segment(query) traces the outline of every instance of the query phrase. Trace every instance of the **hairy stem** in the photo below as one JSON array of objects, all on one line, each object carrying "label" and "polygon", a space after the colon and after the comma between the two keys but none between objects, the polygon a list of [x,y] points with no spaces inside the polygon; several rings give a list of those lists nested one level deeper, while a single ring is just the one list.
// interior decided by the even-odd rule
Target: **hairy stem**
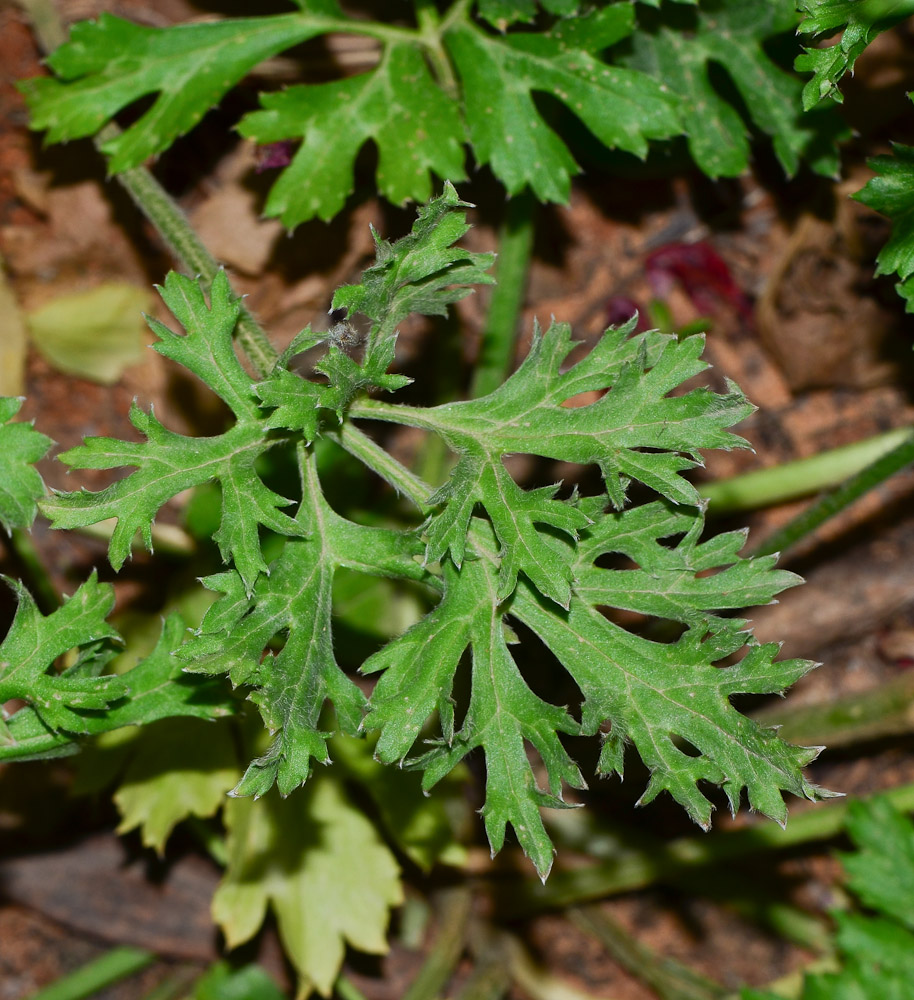
[{"label": "hairy stem", "polygon": [[496,276],[497,284],[493,287],[487,319],[471,391],[473,397],[484,396],[498,388],[509,374],[514,354],[519,317],[522,309],[534,239],[536,200],[529,190],[525,190],[507,202],[505,218],[500,229]]},{"label": "hairy stem", "polygon": [[345,450],[350,453],[392,486],[397,492],[406,497],[426,516],[432,510],[425,501],[434,491],[432,487],[400,463],[363,432],[347,420],[338,431],[325,431],[325,436],[335,441]]},{"label": "hairy stem", "polygon": [[457,81],[449,58],[441,40],[441,19],[433,0],[414,0],[416,18],[419,30],[419,37],[426,50],[427,55],[433,67],[439,84],[448,95],[456,97]]},{"label": "hairy stem", "polygon": [[753,550],[752,555],[763,555],[775,552],[783,552],[791,548],[825,522],[864,494],[907,466],[914,462],[914,434],[909,428],[901,442],[853,476],[832,492],[824,496]]},{"label": "hairy stem", "polygon": [[[137,167],[117,175],[117,179],[190,276],[201,278],[207,289],[221,267],[206,248],[180,208],[151,173],[143,167]],[[257,322],[243,304],[236,328],[237,339],[258,376],[262,378],[268,374],[278,358],[278,354]],[[98,134],[95,145],[99,148],[118,133],[117,126],[109,125]]]}]

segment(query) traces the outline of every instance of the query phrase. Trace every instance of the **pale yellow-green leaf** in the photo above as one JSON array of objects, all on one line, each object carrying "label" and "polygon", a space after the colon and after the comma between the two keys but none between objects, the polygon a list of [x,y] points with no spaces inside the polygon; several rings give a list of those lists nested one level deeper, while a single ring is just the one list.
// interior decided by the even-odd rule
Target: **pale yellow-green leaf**
[{"label": "pale yellow-green leaf", "polygon": [[421,777],[417,772],[383,765],[374,756],[376,738],[358,739],[340,734],[332,741],[332,754],[335,764],[342,767],[363,786],[376,805],[380,818],[394,842],[423,870],[427,871],[437,864],[460,866],[466,862],[468,852],[456,837],[456,828],[465,827],[470,809],[465,793],[467,771],[459,766],[429,792],[422,791]]},{"label": "pale yellow-green leaf", "polygon": [[24,321],[17,302],[6,278],[0,260],[0,396],[16,397],[23,394],[26,351],[26,334]]},{"label": "pale yellow-green leaf", "polygon": [[140,827],[143,844],[161,853],[169,836],[177,823],[193,815],[203,818],[213,816],[227,800],[227,794],[239,779],[238,763],[228,726],[204,723],[196,719],[175,718],[166,720],[143,730],[133,745],[135,751],[114,799],[122,818],[117,833],[124,833]]},{"label": "pale yellow-green leaf", "polygon": [[29,331],[34,345],[51,365],[63,372],[104,384],[112,384],[120,378],[125,368],[142,361],[145,341],[145,325],[142,314],[151,305],[151,294],[142,288],[124,282],[111,282],[92,289],[62,296],[30,312],[27,318]]},{"label": "pale yellow-green leaf", "polygon": [[232,948],[250,939],[258,930],[270,905],[274,910],[285,951],[299,974],[299,997],[305,997],[314,989],[329,996],[342,964],[346,944],[373,955],[385,953],[390,908],[403,902],[398,864],[368,818],[349,800],[340,781],[331,771],[313,777],[305,787],[282,800],[274,790],[261,799],[242,798],[229,800],[224,814],[229,833],[229,863],[227,873],[213,899],[212,913]]}]

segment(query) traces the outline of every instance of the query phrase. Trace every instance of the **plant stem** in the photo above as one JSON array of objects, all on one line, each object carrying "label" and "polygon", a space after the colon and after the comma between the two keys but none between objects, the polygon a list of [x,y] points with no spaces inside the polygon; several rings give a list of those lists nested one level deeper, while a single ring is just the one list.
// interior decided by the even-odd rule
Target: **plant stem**
[{"label": "plant stem", "polygon": [[442,895],[439,931],[426,959],[402,1000],[436,1000],[446,986],[463,954],[472,906],[472,892],[466,885],[447,889]]},{"label": "plant stem", "polygon": [[529,190],[525,190],[507,202],[505,218],[500,229],[496,276],[498,280],[493,289],[470,396],[477,397],[487,395],[499,387],[509,373],[514,354],[518,322],[523,305],[534,239],[536,200]]},{"label": "plant stem", "polygon": [[93,994],[118,981],[136,973],[154,962],[156,957],[153,953],[139,948],[123,946],[115,948],[71,973],[56,981],[32,996],[29,1000],[80,1000]]},{"label": "plant stem", "polygon": [[433,0],[414,0],[416,16],[420,39],[434,68],[439,83],[448,95],[456,96],[457,82],[448,56],[441,40],[441,19]]},{"label": "plant stem", "polygon": [[[177,204],[147,169],[141,166],[120,173],[115,177],[191,277],[201,276],[207,289],[221,266],[204,245]],[[236,328],[238,340],[258,377],[262,378],[269,373],[278,358],[278,354],[259,325],[243,304]],[[18,0],[27,15],[42,48],[49,54],[66,40],[66,31],[52,3],[47,0]],[[94,140],[95,147],[103,154],[103,145],[121,134],[117,124],[110,123],[99,131]],[[352,21],[346,23],[352,30]]]},{"label": "plant stem", "polygon": [[36,549],[29,533],[22,529],[13,529],[8,538],[8,546],[15,555],[24,571],[23,576],[28,581],[30,590],[42,612],[48,614],[61,606],[61,599]]},{"label": "plant stem", "polygon": [[[527,880],[514,887],[502,910],[505,915],[527,914],[599,899],[674,878],[681,871],[706,867],[772,850],[783,850],[835,836],[842,830],[847,809],[845,801],[816,807],[792,818],[785,829],[771,821],[711,836],[680,838],[660,847],[643,850],[631,848],[598,864],[567,871],[553,871],[546,886],[534,880]],[[898,809],[905,812],[914,810],[914,784],[908,784],[880,793]]]},{"label": "plant stem", "polygon": [[848,477],[856,474],[911,439],[912,427],[896,429],[846,446],[825,451],[811,457],[705,484],[698,486],[700,494],[709,501],[709,509],[712,514],[721,515],[754,509],[799,498],[839,484]]},{"label": "plant stem", "polygon": [[788,550],[826,521],[864,494],[907,466],[914,462],[914,435],[909,428],[905,437],[901,442],[853,476],[835,490],[823,496],[810,507],[751,551],[751,555],[761,555]]},{"label": "plant stem", "polygon": [[674,959],[659,954],[638,940],[597,905],[572,909],[568,914],[573,924],[598,939],[613,959],[654,991],[661,1000],[721,1000],[727,992],[726,988]]},{"label": "plant stem", "polygon": [[[178,205],[145,167],[137,167],[116,175],[117,179],[191,277],[200,276],[207,290],[220,269],[220,265],[203,244]],[[237,339],[259,378],[268,374],[279,356],[259,324],[243,304],[236,328]],[[120,133],[116,125],[108,125],[98,133],[95,143],[100,151],[104,143]]]},{"label": "plant stem", "polygon": [[432,487],[400,463],[347,419],[338,431],[325,431],[325,435],[334,441],[382,478],[413,503],[424,516],[432,510],[425,501],[434,491]]}]

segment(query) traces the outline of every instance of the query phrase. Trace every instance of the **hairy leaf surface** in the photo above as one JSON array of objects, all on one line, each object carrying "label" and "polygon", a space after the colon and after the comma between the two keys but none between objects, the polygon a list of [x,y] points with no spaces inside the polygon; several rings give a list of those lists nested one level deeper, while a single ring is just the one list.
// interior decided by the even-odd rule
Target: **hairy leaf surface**
[{"label": "hairy leaf surface", "polygon": [[[448,553],[458,567],[463,566],[468,526],[475,509],[481,505],[490,517],[502,547],[499,594],[502,599],[509,595],[522,571],[543,594],[567,608],[573,579],[567,550],[556,544],[555,531],[573,539],[592,519],[574,502],[554,500],[556,486],[526,492],[518,487],[502,463],[505,455],[524,454],[600,467],[613,505],[623,506],[629,481],[637,479],[676,503],[698,504],[698,493],[680,473],[700,463],[700,449],[745,446],[744,440],[727,430],[753,410],[733,384],[725,395],[701,387],[678,396],[670,393],[708,366],[701,359],[704,341],[698,336],[679,341],[654,331],[630,337],[634,324],[608,330],[588,355],[564,371],[562,365],[575,346],[568,324],[554,323],[545,334],[536,328],[530,350],[521,367],[496,391],[483,398],[422,409],[365,403],[357,413],[431,429],[438,433],[460,458],[449,480],[428,501],[444,507],[428,523],[427,561],[437,561]],[[579,395],[600,392],[597,400],[582,406],[566,405]]]},{"label": "hairy leaf surface", "polygon": [[[551,845],[537,814],[539,805],[561,806],[563,782],[580,788],[584,780],[556,737],[558,732],[591,734],[610,723],[598,771],[622,773],[624,746],[632,744],[652,772],[642,803],[667,790],[702,826],[709,826],[713,806],[699,786],[702,781],[723,786],[734,811],[745,788],[751,806],[781,821],[787,816],[781,790],[812,799],[827,794],[806,782],[801,769],[818,754],[818,748],[793,747],[740,714],[729,702],[736,694],[781,692],[813,666],[807,661],[774,662],[778,646],[753,644],[740,619],[719,618],[714,611],[763,599],[799,581],[792,574],[774,570],[772,559],[740,559],[735,552],[741,533],[696,544],[703,519],[697,509],[679,514],[660,503],[607,517],[582,532],[577,570],[583,583],[566,611],[543,599],[523,580],[508,602],[499,595],[497,546],[492,532],[477,521],[472,536],[477,557],[445,572],[446,589],[440,603],[431,613],[364,663],[365,672],[384,671],[373,693],[365,728],[381,730],[377,750],[383,761],[407,758],[429,716],[437,712],[441,729],[438,747],[412,760],[429,787],[476,746],[485,749],[488,777],[484,815],[492,849],[500,849],[508,822],[542,875],[551,867]],[[582,696],[580,724],[563,708],[543,702],[527,686],[506,645],[502,620],[513,615],[536,633],[573,678]],[[638,636],[609,621],[597,608],[612,602],[623,584],[602,590],[610,573],[657,578],[657,598],[619,602],[617,606],[665,612],[690,626],[676,642],[662,643]],[[455,672],[466,649],[472,652],[472,693],[463,726],[455,733],[452,695]],[[613,571],[592,567],[594,558],[614,551],[638,560],[636,569]],[[545,764],[549,787],[537,788],[523,742],[531,743]],[[716,664],[750,642],[743,660],[723,670]],[[683,531],[685,539],[672,551],[660,542]],[[695,752],[689,754],[677,740],[685,739]]]},{"label": "hairy leaf surface", "polygon": [[208,438],[184,436],[165,428],[151,410],[147,413],[134,403],[130,412],[131,423],[147,440],[132,443],[105,437],[86,438],[84,444],[59,455],[60,460],[75,468],[110,469],[135,466],[137,471],[99,492],[57,492],[40,506],[56,528],[82,527],[110,518],[118,519],[109,544],[109,560],[119,570],[128,556],[133,538],[139,532],[147,548],[152,549],[151,525],[159,509],[181,491],[215,480],[221,486],[222,518],[215,539],[225,560],[232,559],[248,592],[266,565],[260,549],[259,526],[292,536],[302,531],[296,522],[278,509],[293,503],[263,485],[254,464],[276,441],[266,434],[249,380],[233,351],[231,335],[240,310],[221,271],[212,284],[210,305],[206,303],[199,283],[172,273],[161,291],[165,303],[186,326],[187,334],[181,337],[154,320],[150,326],[160,336],[159,352],[185,366],[204,381],[229,405],[238,421],[224,434]]},{"label": "hairy leaf surface", "polygon": [[112,679],[124,694],[102,711],[74,706],[73,712],[80,718],[77,725],[66,724],[60,732],[43,721],[43,716],[33,707],[24,707],[14,714],[7,723],[8,744],[0,740],[0,760],[27,760],[73,754],[80,748],[74,734],[96,735],[129,726],[144,726],[163,719],[180,716],[202,719],[217,719],[228,715],[235,710],[223,684],[183,673],[182,664],[173,654],[184,639],[186,627],[180,615],[172,614],[163,622],[161,635],[153,651],[130,670]]},{"label": "hairy leaf surface", "polygon": [[[238,794],[263,795],[275,782],[284,796],[308,779],[313,761],[329,763],[326,741],[332,733],[321,728],[320,719],[326,700],[332,703],[341,730],[355,735],[359,729],[366,700],[358,688],[342,671],[334,658],[332,628],[332,586],[334,573],[341,565],[360,572],[418,580],[429,578],[414,556],[422,550],[411,536],[386,529],[365,527],[346,520],[331,509],[322,495],[312,457],[303,460],[304,498],[296,521],[304,538],[290,540],[248,597],[238,573],[233,570],[203,581],[222,595],[205,615],[198,635],[177,652],[193,672],[228,673],[232,683],[248,685],[268,729],[278,735],[266,753],[251,764],[236,790]],[[285,637],[281,651],[263,656],[265,648]]]},{"label": "hairy leaf surface", "polygon": [[[93,661],[93,653],[101,641],[119,639],[118,633],[105,620],[115,603],[111,584],[99,584],[95,572],[60,608],[46,616],[41,613],[27,589],[19,582],[3,577],[16,593],[18,605],[12,624],[0,647],[0,704],[16,697],[27,701],[44,725],[51,729],[79,733],[89,732],[88,724],[78,709],[104,709],[127,694],[127,684],[117,676],[97,676],[91,668],[92,663],[84,660],[60,674],[50,672],[56,659],[75,649],[84,650]],[[0,741],[10,742],[7,727],[0,721]]]}]

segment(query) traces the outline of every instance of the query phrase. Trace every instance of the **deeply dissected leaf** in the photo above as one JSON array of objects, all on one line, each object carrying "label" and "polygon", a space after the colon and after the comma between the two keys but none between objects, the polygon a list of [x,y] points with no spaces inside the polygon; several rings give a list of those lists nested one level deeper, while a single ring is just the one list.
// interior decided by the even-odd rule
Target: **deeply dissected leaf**
[{"label": "deeply dissected leaf", "polygon": [[[607,65],[580,43],[580,34],[569,28],[567,35],[521,33],[496,37],[468,24],[459,24],[446,34],[445,41],[461,77],[468,130],[477,162],[489,165],[511,195],[529,186],[541,201],[567,202],[571,177],[578,169],[570,151],[538,110],[532,94],[547,93],[567,106],[603,145],[645,157],[649,139],[669,138],[681,131],[680,119],[666,90],[648,76],[628,68]],[[588,27],[605,48],[631,30],[608,8],[609,13],[591,14]]]},{"label": "deeply dissected leaf", "polygon": [[796,77],[779,67],[765,51],[765,42],[796,28],[797,18],[792,0],[724,0],[691,8],[667,5],[658,15],[643,11],[639,16],[639,30],[632,35],[630,54],[621,56],[622,62],[654,76],[675,99],[691,154],[702,171],[712,177],[739,175],[748,168],[750,150],[747,123],[715,85],[711,68],[723,68],[735,86],[753,124],[772,137],[776,156],[789,177],[796,173],[802,160],[818,173],[834,177],[839,170],[834,141],[846,132],[837,117],[819,112],[804,115],[798,107],[802,85]]},{"label": "deeply dissected leaf", "polygon": [[110,469],[134,466],[137,471],[99,492],[80,491],[56,494],[42,503],[42,510],[57,528],[82,527],[111,517],[118,520],[109,544],[109,559],[118,570],[127,558],[134,535],[139,531],[147,548],[152,548],[151,525],[160,507],[183,490],[215,480],[221,486],[222,518],[215,539],[225,560],[232,559],[248,591],[266,567],[260,548],[259,525],[290,536],[301,532],[296,522],[278,509],[292,503],[266,487],[255,469],[256,460],[276,442],[265,434],[249,380],[233,351],[231,337],[239,310],[222,271],[213,282],[209,307],[198,283],[172,273],[161,292],[165,303],[186,326],[187,334],[179,337],[154,320],[150,325],[159,336],[158,351],[187,367],[222,397],[238,418],[236,424],[222,435],[206,438],[183,436],[164,427],[151,410],[147,414],[134,403],[129,417],[146,441],[128,442],[105,437],[91,438],[58,457],[65,463],[76,468]]},{"label": "deeply dissected leaf", "polygon": [[843,99],[838,85],[845,73],[852,72],[856,60],[870,43],[881,33],[914,13],[914,2],[910,0],[797,0],[797,8],[808,16],[799,25],[799,32],[806,35],[826,37],[843,28],[841,37],[835,44],[806,49],[804,54],[797,58],[795,68],[801,72],[812,72],[813,76],[803,89],[803,107],[807,111],[828,97],[840,103]]},{"label": "deeply dissected leaf", "polygon": [[187,675],[182,671],[182,663],[173,654],[183,640],[186,629],[180,615],[172,614],[163,623],[161,635],[153,651],[130,670],[110,680],[120,687],[122,695],[102,712],[75,706],[73,710],[80,720],[75,724],[67,724],[59,731],[42,721],[43,717],[34,707],[24,707],[14,714],[7,723],[7,742],[0,741],[0,760],[23,760],[57,756],[77,752],[79,745],[74,739],[74,734],[95,735],[130,726],[144,726],[163,719],[180,716],[202,719],[217,719],[230,714],[234,709],[223,685],[216,681]]},{"label": "deeply dissected leaf", "polygon": [[[363,694],[335,663],[332,635],[332,585],[335,569],[341,566],[371,574],[421,580],[429,577],[414,557],[420,550],[414,538],[388,529],[363,527],[341,517],[328,506],[321,493],[312,457],[304,461],[304,498],[296,521],[304,538],[289,540],[267,575],[261,576],[249,598],[237,573],[230,571],[204,581],[222,595],[204,617],[198,636],[184,645],[178,653],[193,672],[228,673],[232,683],[250,686],[267,728],[277,736],[267,752],[251,764],[236,790],[238,794],[263,795],[275,782],[284,796],[309,778],[312,758],[322,763],[330,762],[325,740],[332,734],[320,728],[320,717],[327,699],[333,704],[339,726],[347,733],[358,733],[365,702]],[[263,657],[263,650],[285,635],[285,642],[280,652]]]},{"label": "deeply dissected leaf", "polygon": [[[494,260],[494,254],[470,252],[454,244],[468,231],[464,209],[474,207],[459,198],[452,184],[446,183],[442,194],[420,210],[410,233],[393,244],[373,233],[376,247],[376,262],[363,272],[361,283],[339,287],[333,299],[333,309],[353,317],[360,314],[372,322],[361,363],[334,344],[315,367],[328,384],[309,382],[286,369],[287,355],[267,378],[254,388],[264,406],[274,408],[266,427],[299,431],[309,444],[318,433],[322,410],[335,412],[338,420],[356,394],[375,387],[392,393],[412,381],[407,377],[387,372],[394,361],[398,325],[411,313],[429,316],[446,315],[448,306],[472,293],[471,285],[490,284],[495,280],[487,273]],[[287,353],[302,351],[322,341],[307,329],[297,338],[300,342]]]},{"label": "deeply dissected leaf", "polygon": [[153,106],[135,123],[104,145],[113,172],[123,171],[168,148],[177,137],[190,130],[221,97],[259,62],[327,30],[320,17],[309,17],[306,13],[180,25],[165,29],[142,26],[104,12],[96,21],[80,21],[73,26],[69,42],[57,49],[47,61],[59,78],[36,78],[20,84],[32,113],[32,128],[46,130],[50,142],[92,135],[123,108],[148,95],[158,94]]},{"label": "deeply dissected leaf", "polygon": [[[83,649],[91,654],[101,641],[119,639],[118,634],[105,620],[114,603],[113,588],[108,584],[99,584],[95,572],[61,607],[46,616],[42,615],[27,589],[17,581],[7,580],[17,594],[18,606],[12,624],[0,647],[0,703],[19,697],[28,702],[44,725],[51,729],[79,733],[89,732],[89,728],[79,709],[104,709],[127,694],[127,686],[121,678],[114,676],[95,676],[92,670],[82,669],[79,662],[61,674],[49,673],[55,660],[74,649]],[[0,739],[9,743],[6,726],[0,723]]]},{"label": "deeply dissected leaf", "polygon": [[[383,761],[401,760],[409,754],[429,716],[438,711],[441,745],[412,761],[429,787],[475,746],[485,749],[488,775],[484,816],[493,850],[501,847],[508,822],[542,875],[551,865],[551,845],[538,817],[538,805],[561,805],[562,782],[579,787],[583,779],[555,736],[559,732],[592,734],[610,722],[598,770],[622,773],[624,747],[631,743],[652,772],[643,803],[667,790],[701,825],[709,826],[712,807],[698,783],[722,784],[735,810],[745,788],[752,807],[783,822],[786,813],[780,790],[815,799],[825,793],[806,782],[801,769],[818,754],[818,748],[793,747],[740,714],[729,702],[734,694],[781,692],[813,666],[805,661],[774,662],[777,645],[752,645],[742,620],[719,618],[714,611],[755,601],[768,602],[776,592],[799,581],[791,574],[773,570],[772,559],[741,559],[736,552],[743,536],[736,532],[698,544],[703,518],[697,509],[678,511],[661,502],[599,519],[596,500],[584,504],[596,523],[581,532],[575,569],[576,588],[567,612],[540,597],[522,581],[508,603],[500,600],[495,539],[475,525],[472,542],[478,557],[445,571],[446,588],[440,604],[431,613],[364,663],[364,671],[384,671],[374,691],[365,728],[381,730],[377,751]],[[542,702],[527,686],[506,647],[502,624],[504,614],[520,619],[548,646],[575,681],[583,697],[580,725],[564,709]],[[603,604],[666,615],[689,626],[676,642],[649,641],[612,623],[597,609]],[[455,734],[452,689],[460,657],[472,649],[472,691],[463,727]],[[526,739],[544,762],[549,788],[537,788],[524,747]],[[609,570],[593,566],[595,559],[614,552],[637,562],[636,568]],[[744,659],[723,670],[717,663],[750,641]],[[639,593],[639,580],[655,579],[654,594]],[[632,579],[632,594],[617,602],[627,578]],[[672,549],[662,541],[679,533],[685,537]]]},{"label": "deeply dissected leaf", "polygon": [[[486,397],[422,410],[365,403],[359,413],[433,429],[460,458],[448,482],[428,500],[444,507],[428,524],[427,561],[436,561],[448,553],[458,567],[463,565],[469,521],[478,504],[486,509],[502,546],[499,597],[508,597],[522,571],[543,594],[567,608],[573,579],[566,551],[555,545],[555,531],[573,539],[591,520],[575,503],[553,500],[556,487],[522,492],[503,465],[504,455],[525,453],[561,461],[600,465],[613,505],[622,507],[629,482],[636,478],[676,503],[698,504],[698,493],[679,473],[700,463],[700,448],[729,448],[746,444],[727,429],[753,410],[734,385],[724,396],[702,387],[676,397],[669,393],[707,366],[700,358],[704,339],[698,336],[679,341],[654,331],[629,337],[635,323],[607,331],[587,356],[563,372],[562,365],[575,345],[568,324],[554,323],[544,335],[538,328],[525,362],[500,388]],[[578,395],[596,391],[605,394],[585,406],[567,406]]]},{"label": "deeply dissected leaf", "polygon": [[375,233],[376,262],[364,271],[360,283],[339,288],[333,298],[333,309],[346,309],[351,316],[359,312],[371,319],[370,346],[386,348],[395,335],[398,324],[409,315],[445,316],[448,306],[474,292],[471,286],[493,284],[494,278],[486,273],[494,261],[494,254],[471,252],[455,244],[469,229],[463,210],[474,206],[460,199],[452,184],[446,182],[442,194],[420,209],[409,234],[392,244]]},{"label": "deeply dissected leaf", "polygon": [[27,528],[31,526],[37,512],[37,500],[44,495],[45,489],[40,475],[32,464],[43,458],[53,442],[49,438],[35,430],[32,424],[12,421],[22,404],[22,399],[14,397],[0,397],[0,524],[8,533],[14,528]]},{"label": "deeply dissected leaf", "polygon": [[867,206],[888,216],[893,222],[891,237],[878,255],[876,275],[896,273],[901,279],[895,288],[906,301],[906,312],[914,312],[914,147],[893,144],[893,155],[878,156],[869,160],[868,164],[877,174],[853,197]]},{"label": "deeply dissected leaf", "polygon": [[430,172],[445,180],[464,180],[464,130],[457,106],[436,84],[420,51],[413,45],[401,43],[388,46],[378,67],[367,73],[319,85],[302,85],[262,96],[263,111],[246,114],[239,127],[241,134],[259,143],[303,139],[292,162],[270,191],[265,214],[279,217],[290,228],[314,216],[330,221],[339,211],[353,188],[354,161],[361,147],[371,139],[378,149],[377,188],[392,204],[428,200],[432,193]]},{"label": "deeply dissected leaf", "polygon": [[284,948],[299,975],[299,996],[306,996],[313,988],[328,997],[341,966],[346,944],[375,955],[387,952],[386,933],[390,908],[403,900],[397,863],[369,820],[348,800],[339,782],[330,774],[317,776],[307,788],[283,800],[274,793],[262,800],[235,799],[226,804],[225,817],[229,832],[229,868],[213,899],[213,914],[231,949],[248,940],[259,930],[269,907],[275,915]]}]

